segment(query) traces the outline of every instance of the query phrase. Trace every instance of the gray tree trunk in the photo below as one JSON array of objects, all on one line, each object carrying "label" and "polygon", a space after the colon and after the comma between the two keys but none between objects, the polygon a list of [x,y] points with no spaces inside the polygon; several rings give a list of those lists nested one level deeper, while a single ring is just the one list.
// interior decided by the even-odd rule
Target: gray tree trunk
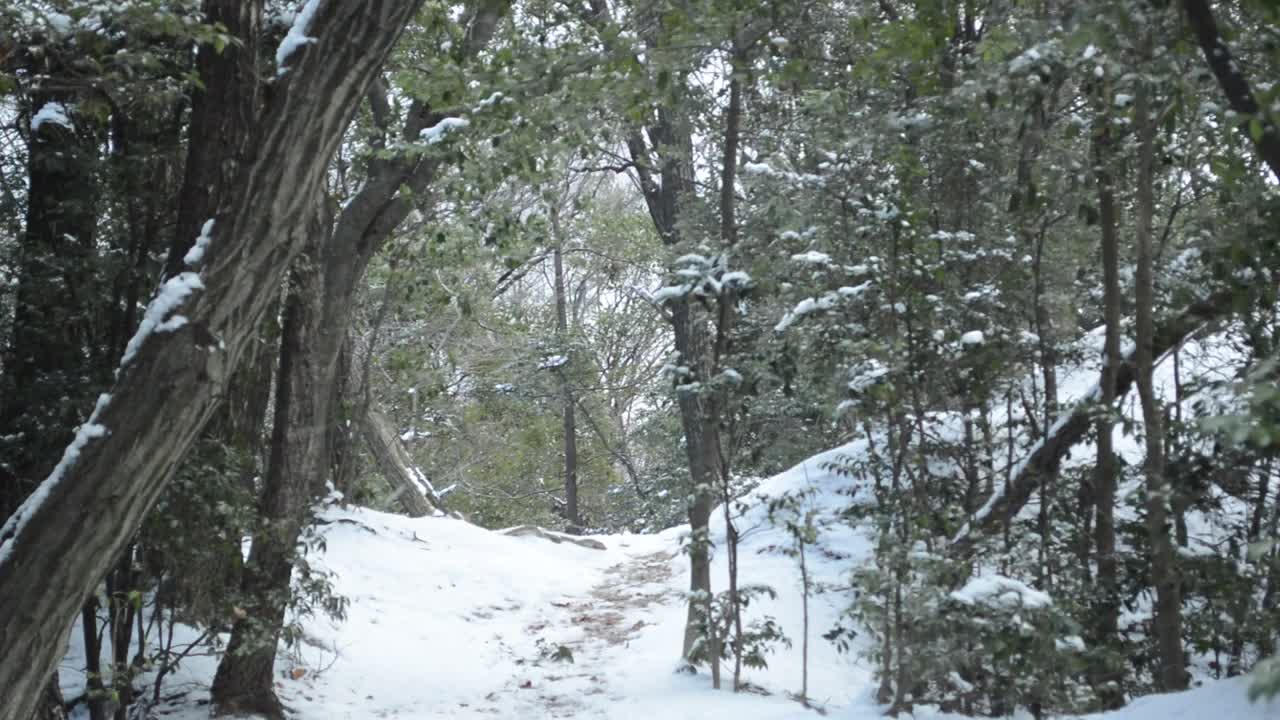
[{"label": "gray tree trunk", "polygon": [[[321,209],[307,236],[320,239],[294,270],[285,330],[294,336],[283,341],[271,462],[265,484],[262,513],[268,524],[255,538],[242,588],[251,599],[248,617],[236,623],[228,649],[219,665],[213,688],[213,701],[219,713],[255,712],[278,717],[283,711],[272,689],[274,661],[287,603],[295,550],[311,500],[323,486],[329,475],[331,424],[334,420],[334,388],[340,383],[339,367],[357,287],[369,262],[412,209],[408,195],[420,195],[433,178],[438,163],[415,154],[372,160],[369,179],[334,222]],[[467,14],[463,58],[471,57],[487,44],[507,6],[506,0],[483,0]],[[422,102],[413,103],[401,135],[407,143],[416,141],[422,129],[442,119]],[[378,88],[371,94],[379,116],[385,107]],[[378,120],[385,134],[388,117]],[[321,208],[327,202],[316,193]]]},{"label": "gray tree trunk", "polygon": [[[627,137],[627,146],[651,219],[666,247],[680,246],[682,239],[681,225],[688,207],[696,199],[693,169],[693,146],[691,128],[681,113],[678,100],[656,108],[657,120],[642,132],[637,128]],[[707,531],[714,496],[713,488],[718,476],[719,452],[703,452],[704,438],[714,434],[717,441],[719,428],[705,424],[696,393],[676,392],[690,473],[688,516],[691,528],[690,555],[690,596],[681,656],[689,659],[699,633],[699,619],[710,609],[711,597],[709,538]],[[687,299],[676,299],[669,304],[674,343],[679,363],[690,368],[691,378],[677,378],[677,384],[705,377],[706,366],[698,366],[707,356],[705,352],[710,340],[704,323],[698,320]],[[595,28],[608,49],[615,49],[613,19],[606,0],[590,0],[585,20]]]},{"label": "gray tree trunk", "polygon": [[[1113,422],[1111,417],[1117,397],[1116,378],[1122,363],[1119,264],[1118,215],[1111,167],[1114,157],[1110,112],[1103,111],[1096,123],[1092,143],[1099,200],[1104,299],[1105,336],[1103,369],[1100,382],[1102,411],[1097,420],[1097,462],[1091,496],[1096,512],[1094,535],[1097,569],[1097,586],[1094,607],[1093,644],[1101,649],[1113,646],[1117,640],[1120,606],[1118,560],[1116,553],[1115,506],[1118,466],[1113,446]],[[1118,709],[1124,702],[1123,690],[1119,687],[1120,673],[1100,664],[1105,660],[1098,659],[1090,672],[1090,679],[1105,709]],[[1111,95],[1104,93],[1100,102],[1107,103]]]},{"label": "gray tree trunk", "polygon": [[[329,356],[324,346],[333,340],[322,334],[324,304],[319,300],[325,286],[316,260],[317,248],[314,244],[296,259],[290,274],[290,289],[285,305],[269,463],[260,504],[260,526],[254,535],[241,586],[247,616],[237,621],[210,690],[216,713],[258,713],[272,717],[283,717],[283,709],[274,691],[274,662],[290,595],[289,590],[295,555],[310,503],[327,477],[329,458],[327,422],[333,395],[318,381],[336,376],[336,368],[313,364],[315,356]],[[329,222],[321,210],[312,224],[313,237],[321,237]]]},{"label": "gray tree trunk", "polygon": [[[562,382],[563,406],[562,413],[567,530],[572,533],[582,532],[578,493],[578,460],[576,430],[575,401],[571,380],[568,376],[569,364],[556,368]],[[561,352],[568,353],[568,339],[567,304],[562,246],[564,238],[560,230],[557,211],[551,212],[556,244],[553,250],[554,287],[556,321],[556,331]]]},{"label": "gray tree trunk", "polygon": [[[1136,269],[1135,276],[1136,312],[1136,379],[1142,410],[1146,451],[1144,465],[1147,487],[1147,528],[1151,551],[1151,581],[1156,593],[1154,628],[1158,650],[1158,667],[1155,672],[1158,684],[1165,692],[1185,689],[1188,683],[1181,633],[1181,581],[1178,575],[1176,555],[1170,530],[1169,511],[1173,496],[1165,471],[1163,415],[1153,382],[1154,356],[1154,298],[1152,236],[1154,209],[1153,185],[1155,125],[1150,115],[1151,91],[1141,80],[1136,94],[1134,123],[1139,136],[1138,177],[1136,191]],[[1149,28],[1142,42],[1144,62],[1150,62],[1152,40]]]},{"label": "gray tree trunk", "polygon": [[222,202],[196,287],[194,276],[186,279],[187,295],[165,311],[154,305],[155,319],[170,320],[177,310],[187,322],[168,322],[171,332],[154,333],[135,345],[137,351],[55,472],[0,530],[0,677],[6,700],[0,708],[0,720],[27,720],[61,653],[67,625],[94,584],[109,568],[159,496],[180,460],[211,414],[306,233],[305,220],[323,180],[326,167],[356,107],[400,33],[421,3],[417,0],[322,0],[307,32],[316,41],[295,51],[266,108],[233,189]]},{"label": "gray tree trunk", "polygon": [[206,24],[221,23],[238,42],[229,43],[219,51],[209,44],[197,50],[196,67],[201,83],[193,92],[188,147],[182,191],[179,198],[177,222],[165,268],[165,275],[171,277],[185,270],[183,258],[199,236],[204,223],[217,209],[219,202],[234,181],[259,112],[261,97],[258,66],[264,0],[203,0],[202,9]]},{"label": "gray tree trunk", "polygon": [[[690,599],[681,656],[689,657],[699,634],[699,618],[707,616],[711,608],[710,545],[708,527],[714,501],[714,488],[720,476],[719,426],[707,423],[697,393],[676,390],[690,473],[690,502],[688,512],[692,537],[690,541]],[[649,212],[665,245],[675,247],[681,243],[681,206],[693,200],[692,153],[692,136],[687,124],[671,111],[659,109],[659,121],[648,133],[660,150],[661,183],[641,180]],[[690,369],[690,376],[675,380],[679,384],[709,379],[710,337],[704,321],[686,297],[670,303],[670,319],[678,362]],[[636,163],[649,163],[648,152],[637,134],[630,143]],[[719,671],[713,661],[713,672]]]}]

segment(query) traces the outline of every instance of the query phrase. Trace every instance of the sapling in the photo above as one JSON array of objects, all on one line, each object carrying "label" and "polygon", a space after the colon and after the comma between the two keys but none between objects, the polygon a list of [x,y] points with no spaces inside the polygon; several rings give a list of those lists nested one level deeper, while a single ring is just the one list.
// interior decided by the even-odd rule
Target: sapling
[{"label": "sapling", "polygon": [[809,702],[807,695],[809,635],[809,599],[813,589],[807,567],[806,546],[817,542],[816,512],[811,503],[812,490],[807,488],[797,493],[788,493],[770,501],[768,508],[769,518],[774,525],[783,527],[792,538],[792,546],[783,550],[784,554],[797,559],[801,576],[802,622],[802,685],[798,700],[808,708]]}]

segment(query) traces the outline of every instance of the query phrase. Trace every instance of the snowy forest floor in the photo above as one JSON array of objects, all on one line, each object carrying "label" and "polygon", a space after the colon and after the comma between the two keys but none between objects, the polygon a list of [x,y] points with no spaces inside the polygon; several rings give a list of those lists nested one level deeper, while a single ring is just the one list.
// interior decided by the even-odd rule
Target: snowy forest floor
[{"label": "snowy forest floor", "polygon": [[[724,712],[754,719],[816,717],[774,687],[772,698],[710,691],[708,678],[674,673],[683,627],[687,565],[677,534],[604,536],[605,551],[533,537],[511,537],[446,518],[411,519],[362,509],[331,509],[323,515],[327,548],[319,564],[336,573],[337,589],[351,600],[347,619],[340,623],[311,619],[303,642],[278,660],[278,691],[286,706],[301,718],[653,718],[701,718]],[[207,688],[216,663],[213,657],[190,658],[166,684],[166,701],[155,714],[180,720],[208,717]],[[79,661],[74,647],[64,666],[64,681],[71,691]]]},{"label": "snowy forest floor", "polygon": [[[763,483],[757,491],[767,495],[805,489],[824,529],[809,561],[810,573],[823,590],[811,598],[809,695],[818,709],[806,709],[790,695],[800,690],[802,603],[797,562],[784,552],[790,538],[767,522],[762,504],[740,518],[742,582],[770,584],[779,596],[753,603],[749,617],[774,616],[792,643],[768,655],[769,668],[745,673],[753,693],[712,691],[708,676],[674,673],[683,633],[688,560],[681,550],[683,527],[652,535],[599,536],[603,551],[534,536],[514,537],[444,517],[415,519],[358,508],[329,508],[320,515],[326,548],[309,558],[313,565],[333,572],[336,590],[350,600],[345,621],[307,618],[302,642],[279,656],[276,669],[278,694],[295,717],[346,719],[403,718],[604,718],[618,720],[675,720],[729,716],[745,720],[796,720],[826,716],[848,720],[873,720],[884,713],[873,701],[874,679],[870,666],[856,651],[842,654],[822,638],[849,604],[848,571],[871,552],[870,540],[833,516],[848,500],[838,492],[849,483],[825,466],[848,447],[827,452]],[[1183,694],[1143,699],[1104,720],[1179,720],[1212,716],[1242,720],[1280,720],[1280,705],[1249,704],[1245,680],[1218,682]],[[185,720],[208,717],[208,687],[218,660],[209,654],[189,657],[166,681],[151,716]],[[77,631],[60,673],[68,698],[83,692],[82,652]],[[722,558],[714,564],[713,585],[722,590],[726,576]],[[948,716],[921,707],[914,718],[932,720]],[[712,524],[713,538],[723,538],[723,520]]]}]

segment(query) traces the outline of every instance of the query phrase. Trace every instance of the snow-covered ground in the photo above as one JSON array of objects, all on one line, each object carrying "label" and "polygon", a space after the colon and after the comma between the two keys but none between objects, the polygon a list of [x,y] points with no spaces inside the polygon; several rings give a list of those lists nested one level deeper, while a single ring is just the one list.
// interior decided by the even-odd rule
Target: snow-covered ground
[{"label": "snow-covered ground", "polygon": [[[747,720],[781,720],[816,716],[787,695],[800,689],[801,597],[797,563],[780,551],[790,543],[787,533],[768,525],[762,505],[748,511],[740,526],[748,531],[742,546],[743,582],[765,582],[778,591],[778,599],[752,605],[751,612],[774,616],[793,643],[771,655],[768,669],[747,671],[747,679],[768,694],[713,691],[707,677],[674,673],[686,614],[682,594],[687,582],[687,558],[679,551],[683,527],[655,535],[600,536],[607,549],[592,549],[535,537],[512,537],[447,518],[413,519],[356,508],[327,510],[323,516],[327,549],[317,562],[337,573],[337,590],[350,599],[348,619],[339,624],[314,619],[299,650],[281,655],[277,669],[279,693],[300,718],[526,718],[563,717],[653,720],[731,717]],[[872,720],[884,712],[872,699],[872,670],[855,655],[838,654],[820,635],[832,626],[849,600],[842,589],[851,565],[870,552],[870,543],[843,523],[825,524],[819,549],[808,554],[813,580],[831,587],[811,600],[809,696],[833,718]],[[1092,717],[1110,720],[1173,720],[1209,717],[1254,720],[1280,719],[1280,705],[1249,704],[1246,681],[1217,682],[1180,695],[1146,698],[1117,713]],[[827,452],[761,484],[755,495],[808,489],[819,520],[848,500],[838,490],[849,481],[828,471],[826,463],[857,447]],[[192,657],[166,683],[161,711],[174,720],[207,718],[207,689],[217,661],[211,657]],[[64,663],[63,683],[83,687],[75,648]],[[725,566],[716,562],[716,589],[724,588]],[[916,718],[943,718],[923,708]],[[573,661],[553,657],[566,648]]]}]

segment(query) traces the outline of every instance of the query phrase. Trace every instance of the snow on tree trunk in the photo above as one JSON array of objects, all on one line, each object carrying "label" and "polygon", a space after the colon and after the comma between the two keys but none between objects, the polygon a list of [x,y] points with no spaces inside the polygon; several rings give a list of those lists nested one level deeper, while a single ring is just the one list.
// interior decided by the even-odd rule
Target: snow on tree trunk
[{"label": "snow on tree trunk", "polygon": [[141,523],[216,406],[288,264],[301,248],[307,212],[321,187],[325,169],[355,109],[393,45],[420,3],[416,0],[331,0],[320,3],[308,33],[316,40],[293,54],[290,73],[276,86],[234,187],[221,205],[202,269],[184,296],[163,295],[170,313],[154,302],[160,330],[134,344],[137,351],[95,413],[91,424],[82,427],[57,468],[0,532],[0,686],[6,690],[0,720],[27,720],[61,654],[68,621]]},{"label": "snow on tree trunk", "polygon": [[430,482],[412,460],[402,443],[391,420],[376,409],[368,408],[360,420],[361,432],[385,479],[396,488],[396,496],[411,517],[422,517],[432,514],[433,507],[443,507]]}]

